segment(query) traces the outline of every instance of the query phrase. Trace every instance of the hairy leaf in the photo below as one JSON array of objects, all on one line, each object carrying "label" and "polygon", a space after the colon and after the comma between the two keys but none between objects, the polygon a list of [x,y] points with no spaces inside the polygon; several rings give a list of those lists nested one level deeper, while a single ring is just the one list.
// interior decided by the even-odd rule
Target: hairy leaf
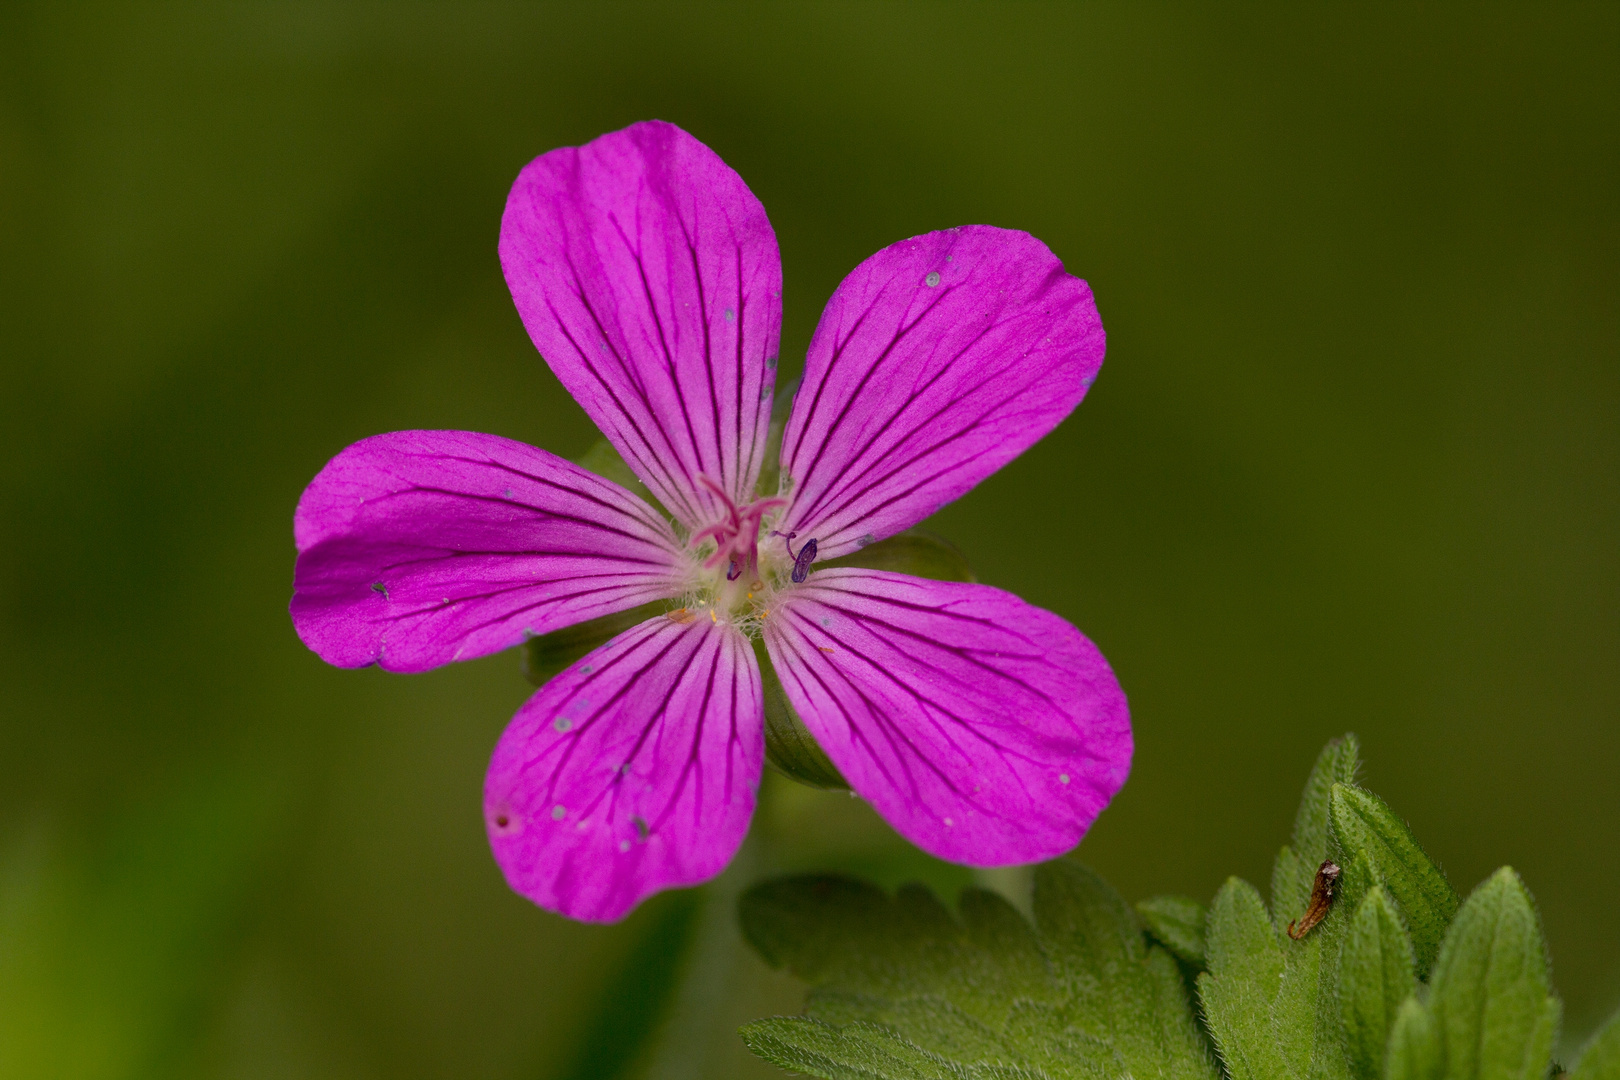
[{"label": "hairy leaf", "polygon": [[1273,1010],[1286,966],[1280,942],[1259,893],[1245,881],[1231,877],[1219,891],[1210,909],[1207,929],[1208,971],[1198,977],[1198,985],[1206,1020],[1231,1080],[1281,1080],[1290,1074],[1273,1032]]},{"label": "hairy leaf", "polygon": [[1402,1002],[1415,993],[1417,988],[1413,950],[1397,910],[1382,887],[1376,886],[1365,896],[1345,930],[1339,964],[1339,992],[1345,1036],[1345,1047],[1351,1071],[1358,1080],[1376,1080],[1383,1072],[1390,1032]]},{"label": "hairy leaf", "polygon": [[1336,987],[1336,962],[1344,919],[1335,911],[1299,942],[1279,933],[1256,889],[1233,877],[1216,896],[1207,923],[1208,971],[1198,979],[1206,1019],[1232,1080],[1270,1080],[1293,1077],[1302,1080],[1348,1080]]},{"label": "hairy leaf", "polygon": [[1374,885],[1382,885],[1399,907],[1410,934],[1419,976],[1426,978],[1438,955],[1440,944],[1458,908],[1458,897],[1441,871],[1418,844],[1407,824],[1380,798],[1368,791],[1340,782],[1331,789],[1330,814],[1332,856],[1343,869],[1340,900],[1354,907]]},{"label": "hairy leaf", "polygon": [[1036,870],[1033,928],[1000,896],[979,890],[964,891],[956,918],[925,889],[908,885],[892,898],[873,886],[839,877],[800,877],[758,885],[742,898],[741,915],[745,936],[772,966],[784,966],[812,985],[805,1017],[760,1020],[741,1029],[749,1048],[777,1065],[833,1080],[926,1077],[1162,1078],[1166,1080],[1216,1080],[1218,1075],[1196,1026],[1177,967],[1169,954],[1146,940],[1127,906],[1105,883],[1077,863],[1062,859]]},{"label": "hairy leaf", "polygon": [[1616,1012],[1587,1044],[1583,1050],[1571,1080],[1620,1080],[1620,1012]]},{"label": "hairy leaf", "polygon": [[1307,907],[1317,869],[1328,855],[1331,790],[1336,783],[1352,783],[1359,766],[1359,742],[1353,733],[1329,741],[1320,753],[1307,780],[1296,815],[1290,846],[1283,847],[1274,866],[1271,887],[1272,912],[1279,929],[1303,915]]},{"label": "hairy leaf", "polygon": [[1505,866],[1479,887],[1457,913],[1434,968],[1428,1004],[1437,1022],[1448,1080],[1540,1080],[1546,1074],[1560,1015],[1559,1001],[1550,996],[1550,973],[1542,932],[1533,901],[1515,871]]},{"label": "hairy leaf", "polygon": [[1138,902],[1136,908],[1153,937],[1181,959],[1199,968],[1206,967],[1206,929],[1207,909],[1202,903],[1184,896],[1165,895]]},{"label": "hairy leaf", "polygon": [[1443,1071],[1442,1044],[1437,1026],[1431,1014],[1414,996],[1406,999],[1399,1008],[1391,1032],[1384,1067],[1384,1080],[1440,1080]]}]

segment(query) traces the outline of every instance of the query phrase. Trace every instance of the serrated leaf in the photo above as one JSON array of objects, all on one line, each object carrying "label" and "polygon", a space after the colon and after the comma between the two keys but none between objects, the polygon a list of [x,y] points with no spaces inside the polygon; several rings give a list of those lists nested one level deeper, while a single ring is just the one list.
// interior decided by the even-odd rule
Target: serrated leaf
[{"label": "serrated leaf", "polygon": [[1382,885],[1398,905],[1410,935],[1419,977],[1427,976],[1438,955],[1441,943],[1458,907],[1458,897],[1437,865],[1427,856],[1404,821],[1377,795],[1345,783],[1334,784],[1330,804],[1331,856],[1345,870],[1341,882],[1341,901],[1355,907],[1374,885]]},{"label": "serrated leaf", "polygon": [[806,1017],[761,1021],[743,1030],[750,1048],[779,1065],[831,1079],[923,1076],[1088,1078],[1151,1076],[1172,1080],[1217,1080],[1217,1072],[1203,1045],[1175,962],[1165,950],[1146,941],[1127,906],[1108,886],[1078,864],[1064,860],[1037,869],[1034,902],[1038,930],[997,894],[964,890],[956,918],[922,887],[905,887],[892,898],[873,886],[840,877],[797,878],[767,883],[746,893],[740,910],[745,936],[771,965],[786,967],[812,985]]},{"label": "serrated leaf", "polygon": [[783,1068],[833,1080],[958,1080],[963,1074],[885,1028],[860,1021],[838,1028],[814,1019],[795,1017],[774,1017],[746,1024],[738,1031],[750,1051]]},{"label": "serrated leaf", "polygon": [[1616,1012],[1589,1041],[1582,1051],[1571,1080],[1620,1080],[1620,1012]]},{"label": "serrated leaf", "polygon": [[1285,969],[1281,945],[1259,893],[1245,881],[1232,877],[1222,886],[1209,910],[1207,929],[1208,970],[1197,979],[1206,1021],[1231,1080],[1280,1080],[1290,1074],[1272,1030],[1272,1010]]},{"label": "serrated leaf", "polygon": [[1441,1080],[1443,1068],[1442,1047],[1438,1028],[1431,1014],[1414,996],[1406,999],[1400,1006],[1391,1030],[1384,1066],[1384,1080]]},{"label": "serrated leaf", "polygon": [[1339,994],[1344,1030],[1344,1043],[1352,1075],[1359,1080],[1376,1080],[1383,1072],[1391,1029],[1402,1002],[1415,993],[1417,984],[1412,948],[1396,907],[1382,888],[1376,885],[1363,899],[1344,931],[1339,963]]},{"label": "serrated leaf", "polygon": [[1272,912],[1279,928],[1301,917],[1307,908],[1315,875],[1320,864],[1328,855],[1331,790],[1336,783],[1352,783],[1359,768],[1359,742],[1352,732],[1342,737],[1330,740],[1319,754],[1305,785],[1295,819],[1290,845],[1283,848],[1275,862],[1271,885]]},{"label": "serrated leaf", "polygon": [[1544,940],[1533,901],[1515,871],[1505,866],[1478,888],[1460,909],[1445,939],[1433,971],[1428,1002],[1440,1034],[1447,1077],[1462,1080],[1541,1080],[1547,1070],[1560,1013],[1559,1002],[1550,996],[1550,975]]},{"label": "serrated leaf", "polygon": [[1151,935],[1179,958],[1201,969],[1206,965],[1206,945],[1205,930],[1208,912],[1204,905],[1188,897],[1172,895],[1164,895],[1140,901],[1135,906]]},{"label": "serrated leaf", "polygon": [[1213,1064],[1205,1055],[1178,970],[1168,953],[1145,942],[1122,898],[1098,876],[1073,860],[1059,860],[1037,868],[1033,904],[1042,947],[1067,993],[1070,1026],[1095,1039],[1112,1044],[1125,1075],[1140,1077],[1213,1077]]},{"label": "serrated leaf", "polygon": [[1334,912],[1300,942],[1279,934],[1257,890],[1247,883],[1233,877],[1222,888],[1210,910],[1206,929],[1208,970],[1198,981],[1206,1019],[1232,1080],[1270,1080],[1293,1077],[1303,1080],[1348,1080],[1337,998],[1334,989],[1341,918]]}]

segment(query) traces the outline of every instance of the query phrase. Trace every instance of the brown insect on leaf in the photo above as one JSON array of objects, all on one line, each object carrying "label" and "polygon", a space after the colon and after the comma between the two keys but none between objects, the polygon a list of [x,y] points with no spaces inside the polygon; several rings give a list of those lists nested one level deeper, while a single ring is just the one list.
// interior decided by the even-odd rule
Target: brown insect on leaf
[{"label": "brown insect on leaf", "polygon": [[1339,879],[1342,873],[1341,868],[1330,860],[1323,860],[1316,874],[1308,907],[1301,920],[1290,922],[1286,929],[1291,939],[1300,940],[1327,915],[1336,896]]}]

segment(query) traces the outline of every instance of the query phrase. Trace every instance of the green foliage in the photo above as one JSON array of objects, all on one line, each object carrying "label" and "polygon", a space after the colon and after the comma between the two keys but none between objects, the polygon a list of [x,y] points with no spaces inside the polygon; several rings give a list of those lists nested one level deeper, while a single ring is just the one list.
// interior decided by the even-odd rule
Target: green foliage
[{"label": "green foliage", "polygon": [[1180,959],[1200,969],[1206,967],[1206,926],[1208,909],[1196,900],[1182,896],[1167,895],[1151,898],[1137,903],[1136,908],[1151,935]]},{"label": "green foliage", "polygon": [[1442,946],[1432,975],[1428,1006],[1437,1022],[1448,1080],[1539,1080],[1545,1074],[1560,1017],[1560,1003],[1550,995],[1550,971],[1539,920],[1529,893],[1512,868],[1504,867],[1479,887],[1461,908]]},{"label": "green foliage", "polygon": [[1382,800],[1370,792],[1341,782],[1333,787],[1330,804],[1332,855],[1344,871],[1342,894],[1347,902],[1356,903],[1376,884],[1382,885],[1399,905],[1411,936],[1419,975],[1426,978],[1438,955],[1441,941],[1457,910],[1459,899],[1442,872],[1420,847],[1407,824]]},{"label": "green foliage", "polygon": [[1443,1076],[1442,1049],[1439,1032],[1429,1011],[1413,996],[1402,1003],[1393,1026],[1386,1055],[1385,1080],[1439,1080]]},{"label": "green foliage", "polygon": [[1620,1080],[1620,1012],[1617,1012],[1592,1039],[1583,1050],[1571,1080]]},{"label": "green foliage", "polygon": [[1376,1080],[1383,1070],[1390,1031],[1403,1002],[1418,989],[1412,947],[1395,905],[1381,886],[1374,886],[1361,902],[1345,931],[1340,959],[1339,993],[1347,1054],[1352,1075],[1358,1080]]},{"label": "green foliage", "polygon": [[1359,742],[1352,733],[1330,741],[1320,753],[1307,780],[1296,815],[1290,844],[1281,850],[1274,864],[1271,886],[1273,915],[1279,928],[1303,915],[1307,907],[1317,869],[1329,853],[1330,801],[1334,784],[1351,784],[1359,767]]},{"label": "green foliage", "polygon": [[1218,1075],[1199,1032],[1178,970],[1170,954],[1145,939],[1129,909],[1112,889],[1078,863],[1060,859],[1036,871],[1034,928],[995,893],[965,890],[956,919],[928,891],[905,887],[893,899],[872,886],[841,878],[795,878],[759,886],[744,896],[741,910],[744,934],[772,966],[785,966],[812,985],[806,1017],[765,1019],[743,1027],[743,1038],[755,1052],[784,1067],[835,1080],[859,1077],[1162,1077],[1166,1080],[1213,1080]]},{"label": "green foliage", "polygon": [[[1463,904],[1402,821],[1379,797],[1353,785],[1359,748],[1349,735],[1325,747],[1307,781],[1291,838],[1274,865],[1271,906],[1247,881],[1229,878],[1207,909],[1192,898],[1161,895],[1129,909],[1103,881],[1071,860],[1037,868],[1033,929],[999,898],[972,890],[963,895],[959,921],[920,887],[907,887],[895,897],[849,879],[802,878],[761,885],[745,897],[742,914],[747,937],[772,965],[787,967],[812,985],[805,1016],[757,1021],[742,1030],[749,1047],[777,1065],[826,1078],[1213,1077],[1215,1073],[1171,954],[1195,971],[1199,1017],[1228,1080],[1544,1080],[1562,1009],[1551,988],[1548,958],[1533,900],[1512,868],[1501,868]],[[1620,1080],[1620,1017],[1590,1043],[1572,1080]],[[1338,861],[1344,872],[1319,921],[1302,924],[1322,860]]]}]

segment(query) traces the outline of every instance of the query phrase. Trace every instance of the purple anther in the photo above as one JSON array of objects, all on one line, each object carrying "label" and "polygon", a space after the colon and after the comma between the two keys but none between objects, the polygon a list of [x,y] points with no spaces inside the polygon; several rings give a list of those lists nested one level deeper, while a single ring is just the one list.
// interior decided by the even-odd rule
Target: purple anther
[{"label": "purple anther", "polygon": [[791,574],[792,583],[803,583],[807,578],[811,564],[815,559],[817,548],[817,541],[813,537],[805,542],[795,557],[795,562]]},{"label": "purple anther", "polygon": [[732,557],[725,580],[732,581],[741,576],[742,570],[741,564],[737,558]]}]

